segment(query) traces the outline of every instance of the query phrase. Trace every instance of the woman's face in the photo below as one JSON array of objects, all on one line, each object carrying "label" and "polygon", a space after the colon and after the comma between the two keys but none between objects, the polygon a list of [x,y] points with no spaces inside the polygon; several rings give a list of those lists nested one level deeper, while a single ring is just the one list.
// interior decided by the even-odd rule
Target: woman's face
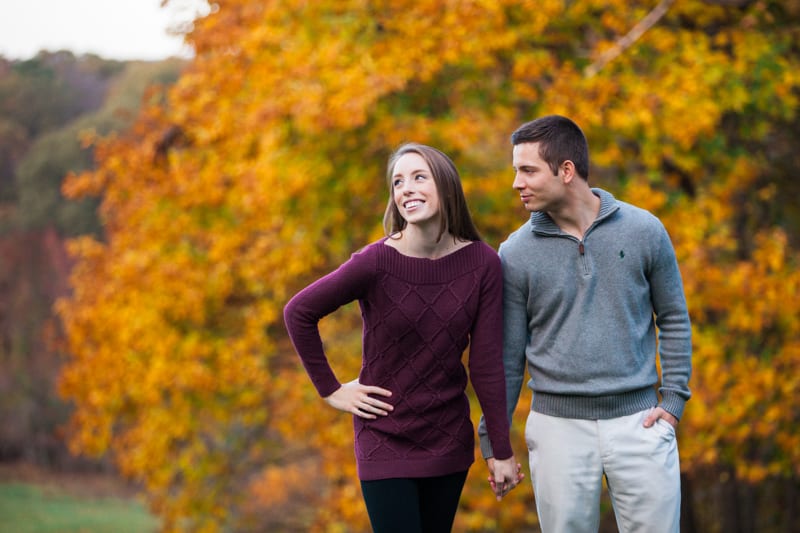
[{"label": "woman's face", "polygon": [[432,173],[426,161],[418,153],[410,152],[401,156],[394,165],[391,181],[393,200],[399,212],[408,224],[416,224],[439,223],[440,214],[438,192]]}]

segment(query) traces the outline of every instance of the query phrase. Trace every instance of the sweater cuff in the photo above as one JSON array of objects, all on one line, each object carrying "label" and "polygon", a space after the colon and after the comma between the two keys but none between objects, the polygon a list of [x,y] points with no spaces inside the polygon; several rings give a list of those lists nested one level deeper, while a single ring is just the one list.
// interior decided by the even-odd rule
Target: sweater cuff
[{"label": "sweater cuff", "polygon": [[486,459],[494,456],[486,425],[485,415],[482,415],[479,422],[477,430],[482,457]]},{"label": "sweater cuff", "polygon": [[317,391],[321,398],[326,398],[341,388],[342,384],[337,381],[334,377],[332,380],[327,380],[318,382],[314,381],[313,383]]},{"label": "sweater cuff", "polygon": [[485,460],[494,456],[493,450],[489,441],[488,437],[482,437],[480,440],[480,447],[482,456]]},{"label": "sweater cuff", "polygon": [[487,433],[479,436],[479,441],[482,457],[485,459],[491,458],[506,459],[512,456],[513,452],[509,449],[504,455],[503,450],[499,450],[496,454]]},{"label": "sweater cuff", "polygon": [[685,407],[686,399],[674,392],[664,391],[662,393],[662,400],[659,406],[674,416],[679,420],[681,419]]}]

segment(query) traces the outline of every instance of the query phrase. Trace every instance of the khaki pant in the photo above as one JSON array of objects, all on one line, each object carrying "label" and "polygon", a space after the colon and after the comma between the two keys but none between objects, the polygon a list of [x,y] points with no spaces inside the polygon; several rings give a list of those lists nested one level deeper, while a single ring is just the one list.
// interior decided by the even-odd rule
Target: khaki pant
[{"label": "khaki pant", "polygon": [[597,533],[599,526],[599,506],[602,488],[602,477],[606,478],[620,533],[679,533],[680,509],[680,467],[675,430],[668,422],[660,420],[650,428],[643,427],[642,423],[648,411],[608,420],[584,420],[553,417],[531,411],[528,417],[525,433],[529,451],[529,459],[538,515],[543,533]]}]

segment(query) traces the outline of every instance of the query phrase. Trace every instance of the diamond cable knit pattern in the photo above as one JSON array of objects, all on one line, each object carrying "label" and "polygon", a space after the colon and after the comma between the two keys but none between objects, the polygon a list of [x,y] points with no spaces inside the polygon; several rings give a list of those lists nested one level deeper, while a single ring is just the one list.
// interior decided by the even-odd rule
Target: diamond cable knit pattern
[{"label": "diamond cable knit pattern", "polygon": [[322,398],[341,387],[326,357],[317,326],[320,319],[352,300],[359,300],[363,322],[363,359],[359,380],[362,384],[380,386],[393,392],[391,398],[381,398],[395,407],[389,415],[373,420],[354,417],[355,446],[359,477],[363,480],[444,475],[468,469],[474,460],[474,432],[465,391],[468,375],[461,361],[465,349],[469,346],[468,373],[485,416],[496,458],[505,459],[512,455],[508,434],[502,350],[502,269],[496,251],[478,241],[436,260],[405,256],[386,244],[384,239],[364,248],[333,272],[311,284],[290,300],[284,311],[287,329],[305,368]]}]

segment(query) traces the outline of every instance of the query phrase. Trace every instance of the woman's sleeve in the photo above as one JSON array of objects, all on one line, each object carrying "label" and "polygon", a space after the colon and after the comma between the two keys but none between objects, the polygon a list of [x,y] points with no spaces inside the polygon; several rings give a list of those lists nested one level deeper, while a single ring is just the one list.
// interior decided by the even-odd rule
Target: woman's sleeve
[{"label": "woman's sleeve", "polygon": [[480,286],[480,301],[470,341],[469,364],[470,378],[483,412],[481,423],[485,426],[496,459],[507,459],[513,455],[509,433],[509,423],[506,406],[506,388],[502,352],[503,312],[503,282],[501,261],[493,250]]},{"label": "woman's sleeve", "polygon": [[374,255],[367,250],[352,255],[350,259],[333,272],[319,279],[296,294],[284,307],[284,322],[295,349],[301,359],[303,365],[311,380],[321,397],[326,397],[340,388],[341,384],[336,377],[327,359],[320,334],[318,324],[321,319],[349,302],[360,299],[365,293],[370,284],[375,272],[374,263]]}]

